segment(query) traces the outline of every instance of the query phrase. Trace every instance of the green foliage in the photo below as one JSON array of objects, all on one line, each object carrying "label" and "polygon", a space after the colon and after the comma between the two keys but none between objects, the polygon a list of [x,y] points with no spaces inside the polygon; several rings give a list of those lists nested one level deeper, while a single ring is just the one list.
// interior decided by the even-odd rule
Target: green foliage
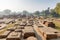
[{"label": "green foliage", "polygon": [[40,12],[38,11],[36,11],[35,10],[34,15],[39,16],[40,16]]},{"label": "green foliage", "polygon": [[8,9],[7,9],[3,11],[6,13],[10,13],[12,11]]},{"label": "green foliage", "polygon": [[55,9],[51,9],[51,15],[54,17],[59,17],[59,13],[58,15],[55,11]]},{"label": "green foliage", "polygon": [[57,3],[56,7],[55,8],[55,12],[60,15],[60,3]]}]

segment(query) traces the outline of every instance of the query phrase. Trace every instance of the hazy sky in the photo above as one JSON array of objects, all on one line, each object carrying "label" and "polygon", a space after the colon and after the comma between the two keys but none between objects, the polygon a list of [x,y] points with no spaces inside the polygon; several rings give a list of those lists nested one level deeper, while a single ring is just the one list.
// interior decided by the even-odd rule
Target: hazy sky
[{"label": "hazy sky", "polygon": [[13,11],[18,11],[16,10],[21,11],[26,10],[32,12],[36,11],[37,10],[41,11],[42,10],[49,8],[47,7],[54,8],[56,5],[56,3],[60,2],[60,0],[0,0],[0,10],[9,9]]}]

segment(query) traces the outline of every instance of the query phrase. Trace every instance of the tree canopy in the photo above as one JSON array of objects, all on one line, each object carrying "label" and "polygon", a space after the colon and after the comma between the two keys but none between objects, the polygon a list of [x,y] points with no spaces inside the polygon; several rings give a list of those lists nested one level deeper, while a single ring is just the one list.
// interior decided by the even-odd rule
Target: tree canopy
[{"label": "tree canopy", "polygon": [[55,12],[60,15],[60,3],[57,3],[56,7],[55,8]]}]

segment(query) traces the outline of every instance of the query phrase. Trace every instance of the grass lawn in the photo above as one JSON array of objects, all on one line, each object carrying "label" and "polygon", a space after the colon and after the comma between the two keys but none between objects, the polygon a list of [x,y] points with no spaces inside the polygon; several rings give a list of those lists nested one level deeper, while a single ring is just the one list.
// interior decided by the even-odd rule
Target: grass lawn
[{"label": "grass lawn", "polygon": [[52,21],[55,23],[56,27],[56,29],[60,30],[60,21]]}]

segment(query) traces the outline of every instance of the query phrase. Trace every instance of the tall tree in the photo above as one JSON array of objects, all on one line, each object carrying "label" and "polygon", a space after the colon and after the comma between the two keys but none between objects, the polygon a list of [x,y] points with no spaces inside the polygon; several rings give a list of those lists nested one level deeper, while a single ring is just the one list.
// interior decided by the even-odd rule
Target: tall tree
[{"label": "tall tree", "polygon": [[39,11],[35,11],[34,13],[36,16],[40,16],[40,12]]},{"label": "tall tree", "polygon": [[23,15],[24,15],[28,16],[29,14],[29,12],[25,10],[23,11]]},{"label": "tall tree", "polygon": [[60,3],[57,3],[56,7],[55,8],[55,12],[60,15]]},{"label": "tall tree", "polygon": [[3,11],[5,14],[10,15],[11,11],[12,10],[7,9]]},{"label": "tall tree", "polygon": [[51,9],[51,15],[54,17],[58,17],[59,16],[55,11],[54,9]]},{"label": "tall tree", "polygon": [[45,9],[45,15],[47,18],[50,14],[50,8],[48,7],[46,11]]}]

